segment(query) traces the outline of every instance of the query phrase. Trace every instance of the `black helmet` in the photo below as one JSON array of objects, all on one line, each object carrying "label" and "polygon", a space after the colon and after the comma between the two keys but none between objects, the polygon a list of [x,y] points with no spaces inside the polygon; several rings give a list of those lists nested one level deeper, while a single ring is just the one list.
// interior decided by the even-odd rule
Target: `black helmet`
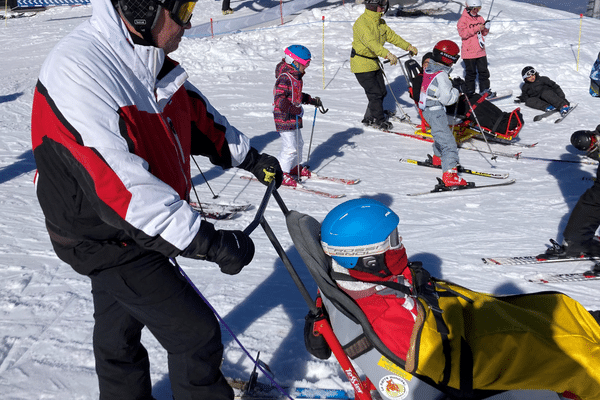
[{"label": "black helmet", "polygon": [[460,57],[459,54],[460,50],[457,44],[450,40],[442,40],[435,45],[433,51],[433,58],[435,61],[449,66],[457,62]]},{"label": "black helmet", "polygon": [[134,28],[138,32],[142,35],[144,39],[150,43],[154,44],[151,32],[158,18],[160,8],[162,7],[170,11],[171,16],[175,22],[182,26],[186,25],[191,18],[193,9],[197,0],[114,0],[120,10],[121,14]]},{"label": "black helmet", "polygon": [[523,68],[521,73],[523,81],[524,80],[525,80],[531,76],[538,74],[534,67],[530,66],[527,66]]},{"label": "black helmet", "polygon": [[384,8],[385,9],[384,14],[389,8],[389,1],[387,0],[364,0],[365,7],[369,10],[372,11],[376,11],[377,7],[379,6]]},{"label": "black helmet", "polygon": [[574,132],[571,136],[570,140],[572,145],[579,150],[588,152],[592,150],[594,146],[597,146],[597,141],[595,136],[593,132],[585,130],[581,130]]},{"label": "black helmet", "polygon": [[123,17],[132,25],[134,29],[142,35],[147,42],[154,43],[151,34],[151,29],[155,24],[158,17],[158,13],[160,6],[157,0],[118,0],[117,4]]}]

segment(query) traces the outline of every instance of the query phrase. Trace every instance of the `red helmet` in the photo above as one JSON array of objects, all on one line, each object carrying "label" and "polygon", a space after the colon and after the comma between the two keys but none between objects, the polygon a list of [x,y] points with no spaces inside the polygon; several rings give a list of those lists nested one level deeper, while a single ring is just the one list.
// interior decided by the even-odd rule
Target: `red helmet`
[{"label": "red helmet", "polygon": [[439,62],[449,66],[457,62],[460,57],[459,54],[460,50],[457,44],[450,40],[442,40],[436,44],[433,50],[433,59],[437,62]]}]

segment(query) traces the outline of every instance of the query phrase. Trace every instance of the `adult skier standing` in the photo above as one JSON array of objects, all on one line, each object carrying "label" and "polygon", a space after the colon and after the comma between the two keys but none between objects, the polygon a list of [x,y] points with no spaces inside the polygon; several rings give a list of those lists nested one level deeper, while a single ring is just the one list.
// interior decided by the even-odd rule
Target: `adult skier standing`
[{"label": "adult skier standing", "polygon": [[[566,226],[563,232],[563,241],[561,245],[551,247],[544,253],[537,256],[538,259],[557,259],[571,257],[589,256],[600,257],[600,242],[596,237],[596,232],[600,226],[600,166],[598,167],[596,178],[592,186],[582,194],[570,215]],[[570,140],[572,145],[579,150],[586,152],[586,156],[599,162],[600,126],[599,124],[594,131],[581,130],[573,133]],[[600,273],[600,268],[597,268],[593,273]]]},{"label": "adult skier standing", "polygon": [[233,392],[220,371],[223,351],[219,324],[213,313],[171,262],[177,255],[216,262],[224,273],[236,274],[253,259],[254,249],[252,239],[242,231],[217,230],[188,204],[191,185],[190,154],[209,156],[211,162],[224,168],[235,166],[250,171],[265,184],[275,179],[280,184],[283,175],[276,159],[251,147],[248,138],[230,124],[188,80],[186,70],[166,55],[177,49],[184,31],[189,28],[195,1],[115,0],[92,0],[92,16],[57,44],[42,66],[34,94],[32,114],[32,147],[38,170],[36,189],[52,245],[58,257],[91,280],[94,314],[93,347],[101,400],[152,400],[148,354],[141,342],[142,329],[146,326],[168,352],[169,377],[174,398],[232,400]]},{"label": "adult skier standing", "polygon": [[389,5],[388,0],[365,0],[365,12],[356,20],[353,26],[353,37],[350,66],[359,83],[363,88],[368,100],[368,104],[362,123],[368,126],[371,125],[377,128],[387,130],[392,129],[393,125],[386,118],[383,106],[383,101],[387,93],[382,70],[378,57],[389,59],[391,65],[396,65],[398,61],[397,57],[383,46],[388,42],[404,50],[408,51],[413,55],[417,55],[418,50],[393,31],[382,18]]}]

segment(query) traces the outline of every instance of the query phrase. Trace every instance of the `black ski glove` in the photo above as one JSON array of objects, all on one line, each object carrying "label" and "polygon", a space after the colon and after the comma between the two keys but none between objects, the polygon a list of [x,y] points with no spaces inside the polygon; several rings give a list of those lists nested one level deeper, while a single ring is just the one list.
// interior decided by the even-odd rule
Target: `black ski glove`
[{"label": "black ski glove", "polygon": [[464,86],[465,82],[462,78],[458,77],[457,77],[452,80],[452,86],[457,89],[462,93],[464,93]]},{"label": "black ski glove", "polygon": [[517,104],[525,102],[523,98],[521,97],[523,96],[519,96],[514,99],[514,103],[518,103]]},{"label": "black ski glove", "polygon": [[255,175],[260,182],[268,186],[274,178],[276,182],[276,188],[279,188],[283,179],[283,173],[280,165],[277,159],[274,157],[265,153],[259,154],[257,150],[253,148],[251,148],[243,162],[238,167],[246,170]]},{"label": "black ski glove", "polygon": [[232,275],[239,273],[244,266],[250,263],[254,254],[254,245],[252,239],[247,235],[241,231],[237,231],[215,230],[214,225],[206,221],[202,221],[201,226],[196,236],[184,251],[180,253],[181,256],[191,258],[205,260],[217,263],[223,272]]},{"label": "black ski glove", "polygon": [[323,104],[320,98],[319,97],[316,97],[312,98],[312,104],[316,107],[323,107]]},{"label": "black ski glove", "polygon": [[230,275],[234,275],[240,272],[244,266],[248,265],[254,257],[255,249],[252,239],[248,235],[241,231],[218,230],[208,252],[206,259],[218,264],[222,272]]}]

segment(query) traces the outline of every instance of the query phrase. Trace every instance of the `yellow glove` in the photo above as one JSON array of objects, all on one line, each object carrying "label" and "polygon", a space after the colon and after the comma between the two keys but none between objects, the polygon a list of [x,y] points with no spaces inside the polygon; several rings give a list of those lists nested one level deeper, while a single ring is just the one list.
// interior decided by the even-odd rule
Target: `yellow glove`
[{"label": "yellow glove", "polygon": [[418,49],[415,47],[411,45],[409,45],[407,49],[407,50],[412,56],[416,56],[418,53]]},{"label": "yellow glove", "polygon": [[390,52],[389,51],[387,55],[388,56],[384,57],[390,61],[390,65],[396,65],[398,61],[398,59],[395,55]]}]

